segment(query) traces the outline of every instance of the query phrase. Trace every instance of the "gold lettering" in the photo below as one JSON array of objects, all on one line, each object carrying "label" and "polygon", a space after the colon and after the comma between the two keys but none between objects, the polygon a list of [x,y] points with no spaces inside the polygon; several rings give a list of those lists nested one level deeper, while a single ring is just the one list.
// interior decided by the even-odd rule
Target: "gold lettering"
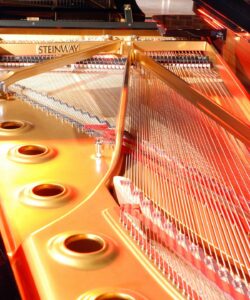
[{"label": "gold lettering", "polygon": [[43,53],[42,46],[39,46],[38,49],[38,54],[42,54]]},{"label": "gold lettering", "polygon": [[60,44],[56,45],[38,45],[36,48],[36,52],[41,55],[52,54],[56,55],[59,54],[63,54],[72,53],[80,50],[80,44]]}]

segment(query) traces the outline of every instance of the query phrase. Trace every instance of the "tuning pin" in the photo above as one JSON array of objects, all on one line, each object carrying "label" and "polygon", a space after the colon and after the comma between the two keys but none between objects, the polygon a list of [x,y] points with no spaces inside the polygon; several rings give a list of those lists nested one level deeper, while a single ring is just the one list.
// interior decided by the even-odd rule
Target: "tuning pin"
[{"label": "tuning pin", "polygon": [[187,249],[186,239],[185,234],[179,231],[177,234],[176,239],[177,239],[177,243],[183,247],[183,248]]},{"label": "tuning pin", "polygon": [[174,232],[174,227],[172,223],[172,221],[171,223],[168,219],[163,225],[163,227],[168,235],[172,238],[173,238],[175,237]]},{"label": "tuning pin", "polygon": [[244,294],[244,292],[245,294],[244,289],[246,289],[246,288],[241,279],[239,276],[234,276],[233,281],[232,279],[232,284],[235,289],[236,290],[242,294]]},{"label": "tuning pin", "polygon": [[133,203],[138,204],[140,204],[143,198],[143,193],[141,191],[137,190],[132,190],[131,188],[131,195],[133,199]]},{"label": "tuning pin", "polygon": [[215,271],[215,264],[214,259],[213,257],[209,255],[205,255],[205,256],[204,260],[206,265],[208,269]]},{"label": "tuning pin", "polygon": [[102,150],[103,142],[102,138],[97,138],[96,141],[95,146],[96,144],[96,153],[95,155],[97,159],[100,159],[102,156]]},{"label": "tuning pin", "polygon": [[224,282],[229,282],[230,274],[228,270],[224,267],[220,267],[218,271],[218,275],[220,276],[221,280],[226,281]]},{"label": "tuning pin", "polygon": [[199,246],[194,244],[195,243],[191,243],[190,248],[189,246],[190,251],[196,259],[201,259]]},{"label": "tuning pin", "polygon": [[153,211],[152,215],[152,219],[153,223],[159,227],[160,228],[162,228],[162,215],[160,211],[156,209],[156,210]]},{"label": "tuning pin", "polygon": [[145,198],[144,199],[142,202],[142,209],[143,213],[146,217],[151,218],[152,208],[152,203],[149,199]]}]

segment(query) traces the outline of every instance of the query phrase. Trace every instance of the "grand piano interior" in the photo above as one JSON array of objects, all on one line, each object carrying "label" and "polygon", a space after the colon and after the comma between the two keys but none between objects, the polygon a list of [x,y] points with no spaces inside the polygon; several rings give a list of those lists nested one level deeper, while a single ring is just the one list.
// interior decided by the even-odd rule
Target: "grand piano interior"
[{"label": "grand piano interior", "polygon": [[0,232],[0,300],[104,300],[235,299],[246,300],[250,298],[250,274],[249,245],[250,227],[249,158],[250,141],[249,118],[250,69],[249,0],[164,0],[160,1],[130,0],[0,0]]}]

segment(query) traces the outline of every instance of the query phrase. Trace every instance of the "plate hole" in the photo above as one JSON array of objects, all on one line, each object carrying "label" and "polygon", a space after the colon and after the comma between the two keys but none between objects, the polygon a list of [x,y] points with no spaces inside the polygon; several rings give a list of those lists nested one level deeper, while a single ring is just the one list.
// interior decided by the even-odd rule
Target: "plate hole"
[{"label": "plate hole", "polygon": [[130,296],[130,295],[122,293],[106,293],[102,295],[101,295],[96,298],[96,300],[135,300],[135,298]]},{"label": "plate hole", "polygon": [[23,127],[23,123],[22,122],[14,121],[4,121],[6,122],[1,122],[0,124],[0,128],[7,130],[19,129],[19,128]]},{"label": "plate hole", "polygon": [[70,237],[65,240],[65,247],[70,250],[79,253],[90,253],[97,252],[103,249],[105,244],[103,239],[97,236],[93,235],[75,235]]},{"label": "plate hole", "polygon": [[47,197],[56,196],[61,194],[65,192],[65,188],[63,186],[54,184],[42,184],[35,186],[32,190],[32,191],[35,195],[43,197]]},{"label": "plate hole", "polygon": [[47,149],[41,146],[33,145],[27,145],[23,146],[19,148],[18,147],[18,152],[23,155],[30,155],[28,156],[39,155],[44,154],[47,150]]}]

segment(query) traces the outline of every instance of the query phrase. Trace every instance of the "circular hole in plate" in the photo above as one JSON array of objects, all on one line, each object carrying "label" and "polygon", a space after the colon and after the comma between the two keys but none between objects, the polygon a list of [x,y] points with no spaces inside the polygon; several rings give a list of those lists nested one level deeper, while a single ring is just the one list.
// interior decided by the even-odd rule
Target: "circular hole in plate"
[{"label": "circular hole in plate", "polygon": [[28,130],[32,129],[33,125],[30,123],[26,121],[18,120],[8,120],[0,122],[0,134],[3,135],[14,135],[21,134],[27,131]]},{"label": "circular hole in plate", "polygon": [[132,290],[125,289],[116,287],[112,288],[102,288],[86,292],[86,293],[77,298],[77,300],[148,300],[144,296]]},{"label": "circular hole in plate", "polygon": [[0,123],[0,128],[7,130],[11,130],[18,129],[22,127],[23,127],[23,123],[22,122],[14,121],[5,121]]},{"label": "circular hole in plate", "polygon": [[19,145],[9,149],[8,153],[8,157],[9,159],[19,163],[33,164],[34,163],[42,163],[47,161],[55,157],[57,153],[54,149],[44,145],[36,144],[27,144],[23,145]]},{"label": "circular hole in plate", "polygon": [[92,253],[101,251],[104,247],[105,243],[103,239],[97,236],[91,234],[91,235],[85,234],[87,235],[74,235],[66,239],[64,243],[65,243],[65,247],[69,250],[79,253]]},{"label": "circular hole in plate", "polygon": [[[86,270],[92,270],[101,268],[106,265],[113,261],[118,254],[118,250],[117,246],[112,239],[108,237],[101,234],[79,232],[63,232],[50,239],[48,242],[48,249],[52,257],[60,263],[66,265],[74,267],[79,269]],[[99,296],[107,292],[106,290],[97,294]],[[118,292],[123,292],[119,290]],[[112,293],[114,292],[112,289]]]},{"label": "circular hole in plate", "polygon": [[43,154],[47,152],[47,149],[44,147],[36,145],[25,145],[23,146],[22,146],[18,148],[18,152],[23,155],[33,156],[38,155],[39,155]]},{"label": "circular hole in plate", "polygon": [[135,300],[135,298],[127,294],[121,293],[106,293],[104,294],[99,296],[94,300]]},{"label": "circular hole in plate", "polygon": [[57,196],[64,193],[65,192],[65,188],[63,186],[54,184],[41,184],[36,186],[32,189],[32,193],[38,196],[44,197],[48,197]]}]

